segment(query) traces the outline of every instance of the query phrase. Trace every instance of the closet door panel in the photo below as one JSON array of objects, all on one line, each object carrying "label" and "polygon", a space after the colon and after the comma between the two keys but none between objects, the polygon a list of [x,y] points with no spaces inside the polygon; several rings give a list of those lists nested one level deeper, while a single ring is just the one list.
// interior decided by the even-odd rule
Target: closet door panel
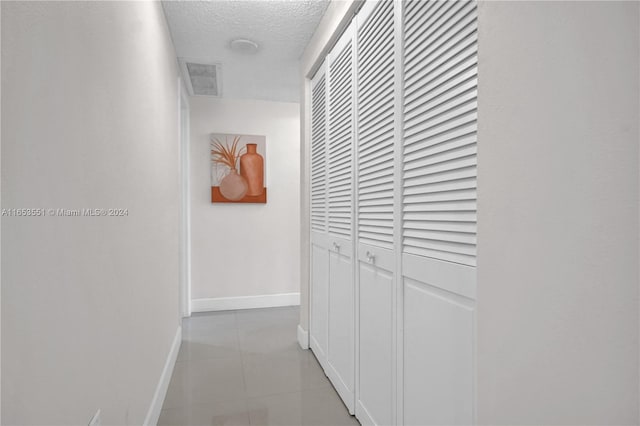
[{"label": "closet door panel", "polygon": [[402,356],[403,368],[402,386],[404,423],[408,425],[473,424],[475,420],[474,393],[476,262],[476,199],[477,131],[477,6],[475,1],[429,0],[425,1],[404,1],[403,6],[403,39],[402,192],[402,260],[403,322]]},{"label": "closet door panel", "polygon": [[406,3],[404,19],[404,94],[403,141],[403,253],[471,266],[476,266],[476,222],[477,106],[477,13],[475,1],[410,1]]},{"label": "closet door panel", "polygon": [[344,34],[330,53],[328,59],[328,74],[329,78],[328,95],[328,120],[327,169],[327,189],[326,193],[328,213],[328,231],[331,236],[341,238],[348,241],[352,241],[353,211],[353,132],[354,127],[353,104],[354,89],[353,78],[353,46],[350,28]]},{"label": "closet door panel", "polygon": [[311,279],[312,283],[310,299],[311,303],[310,338],[310,346],[322,366],[326,366],[328,343],[328,324],[329,320],[328,316],[329,300],[329,253],[326,247],[311,243]]},{"label": "closet door panel", "polygon": [[321,233],[327,233],[327,202],[326,198],[327,180],[326,150],[327,140],[327,116],[326,99],[327,95],[326,84],[326,65],[322,65],[312,80],[311,85],[311,163],[310,167],[311,173],[310,203],[311,209],[311,228],[312,232]]},{"label": "closet door panel", "polygon": [[349,409],[353,412],[354,378],[355,373],[354,366],[354,359],[355,347],[354,334],[355,334],[353,313],[354,309],[354,289],[352,284],[353,264],[350,256],[341,254],[341,248],[336,251],[330,251],[329,268],[329,338],[328,369],[327,373],[335,388]]},{"label": "closet door panel", "polygon": [[393,203],[394,165],[394,76],[395,72],[394,55],[394,4],[389,1],[368,1],[358,15],[357,90],[357,170],[358,192],[358,242],[392,250],[394,237]]},{"label": "closet door panel", "polygon": [[394,423],[393,408],[393,353],[395,349],[393,342],[393,304],[394,280],[393,274],[394,256],[393,251],[360,244],[358,265],[360,282],[358,308],[359,306],[359,393],[357,397],[356,415],[363,425],[389,425]]},{"label": "closet door panel", "polygon": [[473,350],[474,332],[474,310],[473,301],[405,277],[404,284],[404,366],[406,373],[404,379],[404,425],[469,425],[474,423],[473,408],[473,388],[474,366]]},{"label": "closet door panel", "polygon": [[357,174],[358,285],[358,388],[356,408],[356,415],[363,425],[389,425],[395,423],[394,399],[395,335],[394,305],[395,301],[394,273],[396,260],[394,248],[395,230],[394,218],[395,142],[396,129],[395,120],[395,64],[394,3],[390,1],[367,1],[357,15]]},{"label": "closet door panel", "polygon": [[327,201],[326,197],[327,183],[327,115],[326,64],[322,64],[311,82],[311,156],[310,208],[311,242],[310,310],[309,345],[320,363],[326,370],[328,346],[329,284],[329,256],[327,235]]},{"label": "closet door panel", "polygon": [[354,59],[353,26],[350,26],[340,38],[327,57],[328,77],[328,88],[327,191],[326,189],[329,248],[329,330],[328,337],[327,374],[351,414],[354,412],[355,398],[355,294],[353,257],[354,247],[353,243],[354,189],[353,182],[354,164]]}]

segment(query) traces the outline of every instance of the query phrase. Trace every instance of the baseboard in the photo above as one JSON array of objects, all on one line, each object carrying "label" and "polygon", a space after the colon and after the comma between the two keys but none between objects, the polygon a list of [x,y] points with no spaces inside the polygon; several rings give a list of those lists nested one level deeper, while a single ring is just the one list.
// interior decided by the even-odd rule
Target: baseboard
[{"label": "baseboard", "polygon": [[289,306],[300,305],[300,293],[286,293],[284,294],[261,295],[255,296],[232,297],[218,298],[213,298],[193,299],[191,305],[192,312],[202,312],[231,310],[261,308]]},{"label": "baseboard", "polygon": [[145,426],[153,426],[157,425],[163,404],[168,388],[176,361],[182,340],[181,327],[178,327],[170,351],[168,355],[150,406],[146,417],[143,424]]},{"label": "baseboard", "polygon": [[299,346],[303,349],[309,349],[309,338],[308,331],[305,331],[299,324],[297,327],[297,339]]}]

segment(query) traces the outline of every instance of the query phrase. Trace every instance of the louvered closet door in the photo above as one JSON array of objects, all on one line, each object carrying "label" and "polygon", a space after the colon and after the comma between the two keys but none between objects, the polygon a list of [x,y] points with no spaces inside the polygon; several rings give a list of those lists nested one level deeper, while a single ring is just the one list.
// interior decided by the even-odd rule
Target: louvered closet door
[{"label": "louvered closet door", "polygon": [[356,415],[363,425],[389,425],[395,423],[393,396],[394,323],[393,319],[395,254],[394,249],[394,158],[395,76],[394,5],[393,1],[368,1],[357,15],[357,195],[358,278],[359,282],[358,300],[359,332],[358,379]]},{"label": "louvered closet door", "polygon": [[408,425],[449,424],[470,424],[474,422],[474,349],[476,236],[476,147],[477,113],[477,9],[475,1],[405,1],[403,5],[403,65],[402,252],[404,304],[403,376],[404,422]]},{"label": "louvered closet door", "polygon": [[328,106],[329,116],[327,162],[327,183],[329,251],[329,329],[327,374],[350,412],[354,412],[355,339],[353,249],[353,182],[354,78],[354,49],[352,39],[353,27],[350,26],[330,52],[328,58]]},{"label": "louvered closet door", "polygon": [[328,336],[329,260],[327,233],[327,141],[328,137],[327,122],[327,91],[326,64],[322,64],[311,82],[311,198],[310,202],[311,218],[311,249],[310,324],[310,346],[322,366],[326,366],[327,358]]}]

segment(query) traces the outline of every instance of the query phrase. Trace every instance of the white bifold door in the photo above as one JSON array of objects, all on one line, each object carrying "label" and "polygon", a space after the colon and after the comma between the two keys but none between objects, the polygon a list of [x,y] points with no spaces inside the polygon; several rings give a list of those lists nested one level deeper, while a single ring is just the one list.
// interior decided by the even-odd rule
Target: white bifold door
[{"label": "white bifold door", "polygon": [[367,1],[330,51],[311,82],[311,296],[310,346],[345,404],[363,425],[467,425],[475,423],[476,202],[477,100],[477,2],[458,0]]},{"label": "white bifold door", "polygon": [[395,296],[394,275],[396,259],[394,239],[394,198],[395,76],[394,5],[392,1],[366,2],[357,16],[357,178],[357,262],[358,294],[357,306],[358,318],[358,359],[356,415],[363,425],[389,425],[395,423],[394,390],[393,372],[395,364]]},{"label": "white bifold door", "polygon": [[312,82],[312,111],[312,119],[311,152],[312,268],[311,339],[311,346],[329,378],[350,412],[354,413],[355,375],[355,294],[353,260],[354,256],[353,229],[354,203],[354,101],[355,91],[353,30],[351,25],[338,41],[327,57],[325,65],[317,72]]},{"label": "white bifold door", "polygon": [[310,308],[310,346],[321,365],[325,367],[328,350],[328,326],[329,280],[329,260],[327,226],[327,204],[326,193],[327,187],[326,164],[327,126],[327,82],[325,66],[322,66],[311,82],[311,173],[310,204],[311,216],[310,220],[311,234],[311,245],[310,249],[311,265]]},{"label": "white bifold door", "polygon": [[355,298],[353,260],[353,196],[354,104],[354,52],[352,30],[350,26],[328,55],[328,131],[329,135],[327,147],[327,182],[329,253],[329,344],[326,372],[330,379],[351,413],[354,413],[355,327]]},{"label": "white bifold door", "polygon": [[477,13],[475,1],[407,1],[402,3],[403,10],[402,187],[402,265],[403,315],[402,372],[403,423],[407,425],[474,424],[475,349],[476,239],[477,46]]}]

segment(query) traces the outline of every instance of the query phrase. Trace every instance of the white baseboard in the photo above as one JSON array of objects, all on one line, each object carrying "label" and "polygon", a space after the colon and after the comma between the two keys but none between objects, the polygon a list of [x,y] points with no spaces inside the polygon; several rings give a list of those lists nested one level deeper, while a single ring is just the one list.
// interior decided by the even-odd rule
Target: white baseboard
[{"label": "white baseboard", "polygon": [[308,331],[304,330],[299,324],[297,327],[297,339],[299,346],[303,349],[309,349],[309,336]]},{"label": "white baseboard", "polygon": [[143,424],[145,426],[153,426],[157,425],[163,404],[168,388],[176,361],[182,340],[181,331],[181,327],[178,327],[171,347],[152,400],[146,417]]},{"label": "white baseboard", "polygon": [[255,296],[232,297],[218,298],[213,298],[193,299],[191,303],[191,308],[192,312],[202,312],[260,308],[288,306],[300,305],[300,293],[286,293],[284,294],[261,295]]}]

